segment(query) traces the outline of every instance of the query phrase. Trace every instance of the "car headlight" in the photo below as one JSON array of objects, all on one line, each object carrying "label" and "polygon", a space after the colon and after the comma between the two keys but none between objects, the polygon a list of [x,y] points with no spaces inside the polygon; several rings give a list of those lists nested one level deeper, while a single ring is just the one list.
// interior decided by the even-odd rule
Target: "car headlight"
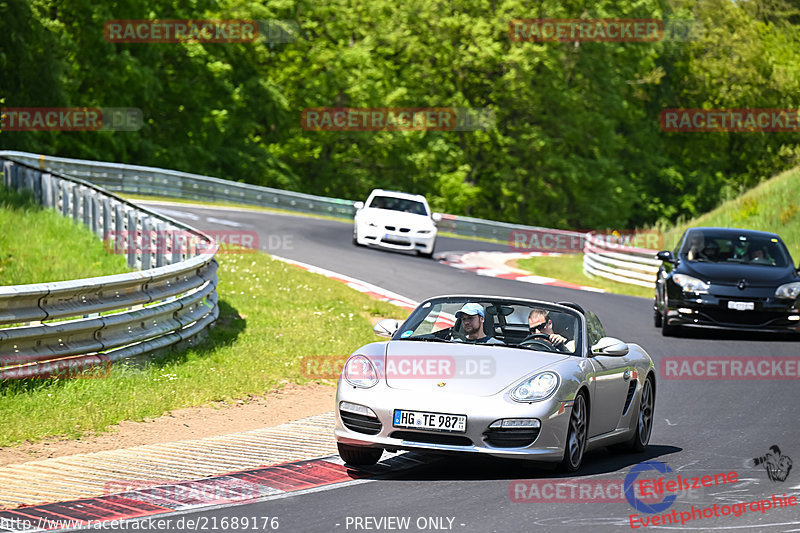
[{"label": "car headlight", "polygon": [[343,370],[343,376],[346,381],[355,387],[364,388],[370,388],[379,382],[377,372],[371,361],[366,357],[362,355],[355,355],[348,359]]},{"label": "car headlight", "polygon": [[704,293],[708,293],[710,285],[702,280],[683,274],[674,274],[672,277],[673,281],[682,288],[684,292]]},{"label": "car headlight", "polygon": [[785,284],[778,287],[775,293],[775,297],[777,298],[796,299],[800,294],[800,282],[790,282],[792,283]]},{"label": "car headlight", "polygon": [[523,402],[540,401],[546,399],[554,393],[559,384],[559,377],[555,372],[547,371],[536,375],[519,384],[511,393],[511,398],[516,401]]}]

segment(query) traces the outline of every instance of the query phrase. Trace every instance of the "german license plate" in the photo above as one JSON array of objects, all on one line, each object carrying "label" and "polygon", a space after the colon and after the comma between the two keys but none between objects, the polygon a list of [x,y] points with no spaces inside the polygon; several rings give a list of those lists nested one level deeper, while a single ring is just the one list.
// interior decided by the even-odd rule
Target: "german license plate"
[{"label": "german license plate", "polygon": [[388,240],[406,243],[410,242],[408,238],[403,236],[388,234],[389,233],[385,234],[383,240]]},{"label": "german license plate", "polygon": [[394,419],[393,423],[394,427],[399,427],[449,432],[465,432],[467,419],[466,415],[458,415],[428,412],[400,410],[394,410]]},{"label": "german license plate", "polygon": [[754,310],[755,306],[754,302],[748,302],[728,301],[728,308],[738,311],[743,311]]}]

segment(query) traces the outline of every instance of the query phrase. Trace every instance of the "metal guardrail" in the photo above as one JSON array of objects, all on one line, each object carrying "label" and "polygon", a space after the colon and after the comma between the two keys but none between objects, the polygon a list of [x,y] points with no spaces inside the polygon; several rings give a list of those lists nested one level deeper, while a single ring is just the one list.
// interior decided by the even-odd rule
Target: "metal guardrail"
[{"label": "metal guardrail", "polygon": [[14,189],[30,189],[41,204],[87,226],[117,252],[126,254],[129,266],[141,270],[123,274],[57,282],[0,287],[0,379],[56,375],[76,375],[88,368],[107,365],[125,358],[148,353],[183,342],[191,343],[218,318],[215,243],[210,237],[178,221],[138,206],[85,181],[54,171],[44,171],[27,164],[10,160],[0,152],[4,185]]},{"label": "metal guardrail", "polygon": [[661,261],[655,259],[656,250],[630,247],[614,244],[604,239],[589,233],[586,237],[584,245],[584,258],[583,267],[585,273],[619,282],[651,288],[655,287],[656,277]]},{"label": "metal guardrail", "polygon": [[[54,169],[85,178],[110,190],[132,194],[152,195],[192,200],[233,202],[352,219],[355,213],[354,201],[305,194],[236,182],[182,172],[149,167],[64,158],[11,151],[0,151],[0,156],[27,163],[45,169]],[[586,239],[585,245],[584,272],[619,282],[650,287],[654,281],[654,275],[660,263],[652,258],[656,251],[640,249],[616,247],[612,250],[603,248],[604,242]],[[462,236],[485,238],[508,242],[510,251],[524,251],[515,247],[514,235],[529,232],[584,236],[580,233],[447,214],[443,214],[442,219],[437,225],[440,231],[447,231]]]},{"label": "metal guardrail", "polygon": [[[0,151],[0,156],[19,161],[44,169],[56,170],[89,180],[109,190],[129,194],[153,195],[190,200],[231,202],[352,219],[356,211],[354,201],[306,194],[209,177],[183,172],[150,167],[55,157],[15,151]],[[448,231],[458,235],[507,241],[513,230],[543,230],[547,228],[505,223],[471,217],[443,214],[442,219],[437,225],[440,231]]]}]

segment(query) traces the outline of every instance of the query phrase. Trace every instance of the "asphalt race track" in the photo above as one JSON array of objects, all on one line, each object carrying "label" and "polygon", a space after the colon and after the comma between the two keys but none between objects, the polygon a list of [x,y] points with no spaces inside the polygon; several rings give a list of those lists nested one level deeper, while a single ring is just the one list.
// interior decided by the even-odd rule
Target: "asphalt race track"
[{"label": "asphalt race track", "polygon": [[[185,517],[278,517],[280,532],[374,531],[454,531],[475,532],[506,531],[631,531],[630,515],[638,513],[642,519],[656,515],[636,511],[623,497],[620,501],[600,501],[590,498],[571,503],[562,497],[545,503],[512,501],[517,480],[538,479],[542,484],[563,477],[552,471],[520,463],[486,459],[443,457],[391,476],[276,497],[253,504],[191,512]],[[446,293],[515,295],[554,301],[571,300],[597,312],[609,335],[642,345],[657,363],[665,356],[800,356],[800,341],[764,335],[695,333],[665,340],[653,325],[651,300],[550,287],[479,276],[409,254],[356,247],[351,242],[352,224],[244,210],[200,209],[177,205],[152,207],[201,229],[256,230],[262,250],[361,279],[418,301],[431,296]],[[771,481],[763,465],[755,466],[747,461],[765,454],[776,444],[784,456],[800,462],[800,427],[798,420],[800,393],[796,380],[666,380],[659,374],[654,430],[646,454],[622,456],[603,449],[587,454],[578,477],[583,482],[622,482],[633,466],[647,460],[662,461],[683,478],[737,472],[738,483],[679,492],[670,511],[767,499],[774,495],[800,496],[800,464],[793,467],[785,481]],[[640,529],[778,531],[800,531],[800,505],[764,510],[749,508],[743,514],[705,518],[663,527],[655,525]],[[440,237],[435,254],[449,251],[508,250],[503,245]],[[389,517],[409,517],[407,525]],[[656,478],[655,471],[641,477]]]}]

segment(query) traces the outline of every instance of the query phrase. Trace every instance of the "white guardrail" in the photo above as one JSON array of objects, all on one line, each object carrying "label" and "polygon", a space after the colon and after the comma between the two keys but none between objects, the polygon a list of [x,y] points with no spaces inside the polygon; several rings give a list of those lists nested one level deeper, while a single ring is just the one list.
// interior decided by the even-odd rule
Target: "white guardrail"
[{"label": "white guardrail", "polygon": [[655,259],[656,250],[623,246],[600,236],[590,233],[586,235],[584,246],[584,260],[583,267],[585,273],[628,284],[633,284],[654,289],[657,273],[662,261]]},{"label": "white guardrail", "polygon": [[203,335],[218,317],[217,294],[217,263],[214,258],[215,242],[208,236],[180,222],[138,206],[85,181],[54,171],[45,171],[25,163],[11,160],[10,152],[0,152],[4,185],[14,189],[29,189],[41,204],[86,225],[101,239],[112,236],[110,244],[116,252],[126,254],[129,266],[140,270],[122,274],[67,281],[0,287],[0,379],[76,375],[89,368],[108,367],[111,363],[134,356],[147,354],[177,344],[190,344]]}]

